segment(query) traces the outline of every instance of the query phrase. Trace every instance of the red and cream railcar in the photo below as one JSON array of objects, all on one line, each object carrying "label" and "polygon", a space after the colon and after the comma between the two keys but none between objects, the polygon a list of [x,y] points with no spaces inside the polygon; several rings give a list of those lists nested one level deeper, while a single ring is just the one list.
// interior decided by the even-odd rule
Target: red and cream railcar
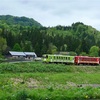
[{"label": "red and cream railcar", "polygon": [[99,58],[98,57],[94,57],[82,56],[75,56],[75,58],[74,63],[78,65],[81,64],[87,64],[90,65],[88,64],[93,65],[98,65],[99,63]]}]

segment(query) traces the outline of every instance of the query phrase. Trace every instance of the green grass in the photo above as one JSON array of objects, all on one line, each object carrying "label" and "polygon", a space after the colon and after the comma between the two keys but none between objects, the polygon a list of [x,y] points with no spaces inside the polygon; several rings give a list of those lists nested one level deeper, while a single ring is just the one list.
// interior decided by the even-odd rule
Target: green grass
[{"label": "green grass", "polygon": [[47,64],[40,62],[33,62],[29,63],[17,63],[13,64],[9,63],[4,63],[0,64],[0,73],[11,73],[9,72],[14,73],[22,73],[27,72],[25,73],[36,72],[61,72],[59,73],[64,72],[75,72],[73,73],[81,72],[85,72],[89,73],[96,72],[100,72],[100,66],[79,66],[71,65],[57,64]]},{"label": "green grass", "polygon": [[[29,81],[30,78],[35,80],[38,81],[39,86],[40,85],[47,85],[48,87],[48,84],[57,85],[57,84],[60,85],[66,85],[66,86],[70,83],[72,83],[76,85],[77,86],[79,84],[100,84],[100,73],[94,73],[96,74],[87,73],[89,74],[85,73],[22,73],[18,74],[0,74],[0,78],[1,82],[3,83],[2,81],[7,80],[8,82],[8,80],[12,81],[10,80],[14,78],[17,79],[19,79],[23,81],[24,81],[24,85],[25,83],[26,82]],[[14,83],[14,80],[13,81]]]},{"label": "green grass", "polygon": [[30,63],[15,63],[17,64],[4,63],[0,64],[0,100],[75,100],[94,99],[100,99],[100,66],[78,66],[72,65],[54,64],[44,64],[40,62],[32,62]]},{"label": "green grass", "polygon": [[100,98],[100,87],[99,89],[97,88],[93,88],[89,87],[87,88],[72,88],[65,90],[57,89],[55,90],[51,88],[45,89],[30,89],[32,90],[28,89],[22,89],[15,91],[11,92],[10,90],[10,92],[6,91],[4,92],[0,91],[0,100],[81,100],[90,99],[94,100],[97,99],[99,100]]}]

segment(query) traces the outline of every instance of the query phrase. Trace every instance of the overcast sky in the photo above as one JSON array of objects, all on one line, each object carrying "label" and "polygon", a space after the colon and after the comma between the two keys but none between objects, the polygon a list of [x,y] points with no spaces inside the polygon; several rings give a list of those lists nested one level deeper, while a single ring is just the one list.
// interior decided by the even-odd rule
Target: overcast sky
[{"label": "overcast sky", "polygon": [[73,23],[78,22],[82,22],[87,25],[90,25],[98,30],[100,30],[100,0],[0,0],[0,15],[8,15],[6,14],[22,17],[20,16],[24,16],[27,17],[32,18],[37,21],[44,26],[54,26],[61,25],[68,26],[72,24]]}]

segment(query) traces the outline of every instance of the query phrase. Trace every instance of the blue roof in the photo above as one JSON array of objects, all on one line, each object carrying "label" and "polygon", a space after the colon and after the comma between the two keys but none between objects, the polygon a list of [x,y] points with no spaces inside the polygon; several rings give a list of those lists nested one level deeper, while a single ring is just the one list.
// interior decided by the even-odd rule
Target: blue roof
[{"label": "blue roof", "polygon": [[10,54],[14,56],[27,56],[23,53],[25,52],[21,52],[13,51],[9,51]]},{"label": "blue roof", "polygon": [[24,52],[25,55],[29,55],[34,56],[34,54],[36,58],[38,56],[33,52]]},{"label": "blue roof", "polygon": [[26,55],[38,57],[37,56],[34,52],[21,52],[13,51],[9,51],[9,53],[13,56],[26,56]]}]

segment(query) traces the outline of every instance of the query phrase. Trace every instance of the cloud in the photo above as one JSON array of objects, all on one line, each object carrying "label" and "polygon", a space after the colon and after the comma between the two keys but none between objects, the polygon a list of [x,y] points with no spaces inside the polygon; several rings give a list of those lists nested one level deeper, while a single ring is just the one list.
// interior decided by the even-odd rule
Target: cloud
[{"label": "cloud", "polygon": [[36,20],[42,24],[42,25],[47,26],[65,25],[70,25],[78,21],[85,23],[83,24],[91,25],[96,28],[100,30],[99,26],[100,20],[100,12],[99,14],[100,5],[99,0],[2,0],[2,2],[0,4],[0,13],[4,15],[9,14],[17,16],[24,16],[32,18]]}]

